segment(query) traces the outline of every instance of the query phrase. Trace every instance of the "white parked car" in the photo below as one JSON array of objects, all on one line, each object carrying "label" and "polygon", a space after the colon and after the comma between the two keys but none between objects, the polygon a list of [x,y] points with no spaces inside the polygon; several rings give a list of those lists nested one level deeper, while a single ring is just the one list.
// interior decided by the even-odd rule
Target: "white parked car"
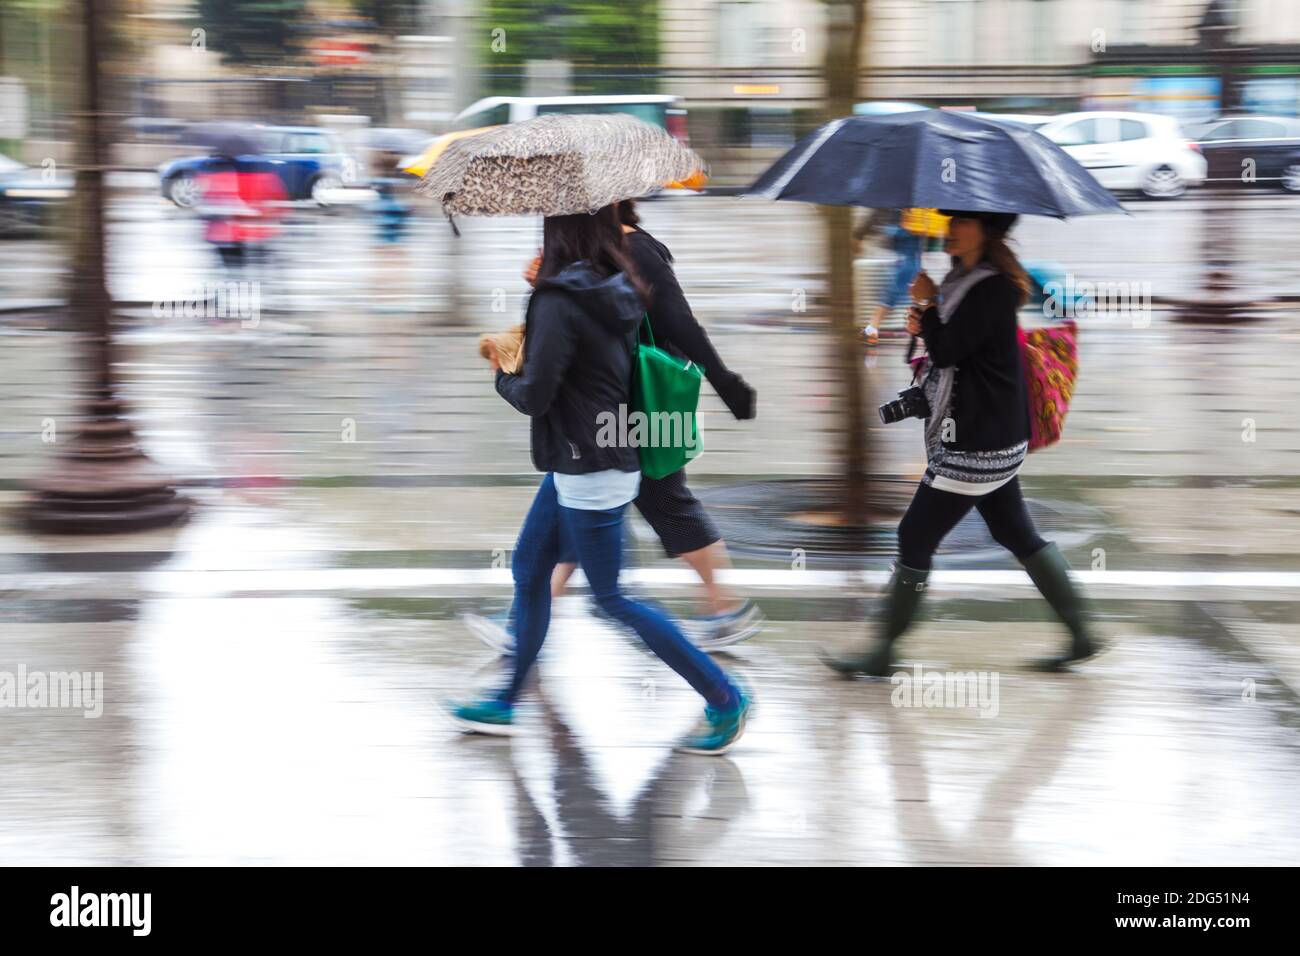
[{"label": "white parked car", "polygon": [[1189,186],[1203,183],[1207,174],[1207,163],[1197,144],[1184,136],[1176,119],[1158,114],[1112,111],[1095,111],[1064,114],[1039,127],[1037,131],[1059,145],[1093,174],[1102,185],[1113,190],[1136,190],[1152,198],[1170,199],[1182,195]]},{"label": "white parked car", "polygon": [[1028,114],[995,113],[981,112],[977,111],[966,114],[973,116],[1002,123],[1008,123],[1027,127],[1031,129],[1038,129],[1057,118],[1051,115]]}]

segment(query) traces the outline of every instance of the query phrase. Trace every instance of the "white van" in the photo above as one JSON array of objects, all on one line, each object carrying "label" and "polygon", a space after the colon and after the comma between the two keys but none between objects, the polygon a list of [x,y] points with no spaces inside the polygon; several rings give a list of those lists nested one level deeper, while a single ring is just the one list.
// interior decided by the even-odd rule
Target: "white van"
[{"label": "white van", "polygon": [[457,115],[451,127],[458,130],[500,125],[531,119],[539,115],[559,113],[625,113],[665,129],[680,142],[687,143],[686,112],[679,97],[671,95],[649,94],[645,95],[597,95],[541,97],[490,97],[475,102]]}]

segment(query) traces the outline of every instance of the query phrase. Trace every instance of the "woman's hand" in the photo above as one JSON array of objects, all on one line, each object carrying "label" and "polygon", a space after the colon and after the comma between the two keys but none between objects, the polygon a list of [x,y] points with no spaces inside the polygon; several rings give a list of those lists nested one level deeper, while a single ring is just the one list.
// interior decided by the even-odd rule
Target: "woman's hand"
[{"label": "woman's hand", "polygon": [[938,291],[937,287],[926,271],[920,270],[910,286],[910,294],[913,301],[918,303],[934,299]]},{"label": "woman's hand", "polygon": [[541,254],[539,253],[529,264],[523,272],[523,277],[530,286],[535,286],[541,263]]},{"label": "woman's hand", "polygon": [[916,336],[921,335],[921,311],[918,307],[914,305],[908,311],[906,318],[906,329],[909,334]]}]

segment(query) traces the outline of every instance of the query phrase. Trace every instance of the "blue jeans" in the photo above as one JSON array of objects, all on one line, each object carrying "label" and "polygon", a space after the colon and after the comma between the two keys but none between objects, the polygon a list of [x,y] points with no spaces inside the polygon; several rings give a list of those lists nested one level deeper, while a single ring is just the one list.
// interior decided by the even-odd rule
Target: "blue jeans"
[{"label": "blue jeans", "polygon": [[516,618],[514,672],[510,683],[499,696],[512,703],[521,692],[546,637],[550,618],[550,577],[561,556],[562,528],[571,543],[597,602],[606,614],[633,629],[655,654],[682,677],[715,708],[732,709],[739,701],[739,692],[723,671],[685,637],[673,620],[658,608],[628,599],[619,590],[624,506],[598,512],[561,507],[552,475],[548,474],[541,484],[517,540],[512,563],[515,586],[514,613]]},{"label": "blue jeans", "polygon": [[892,244],[897,257],[893,279],[882,304],[892,310],[907,299],[911,284],[920,270],[922,263],[923,237],[912,234],[899,227],[895,227]]}]

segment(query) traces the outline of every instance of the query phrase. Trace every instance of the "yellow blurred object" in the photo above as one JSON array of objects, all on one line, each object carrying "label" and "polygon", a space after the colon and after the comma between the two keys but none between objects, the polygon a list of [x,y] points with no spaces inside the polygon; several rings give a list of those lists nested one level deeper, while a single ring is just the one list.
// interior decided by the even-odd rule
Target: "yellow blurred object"
[{"label": "yellow blurred object", "polygon": [[947,236],[950,217],[941,215],[936,209],[910,208],[902,211],[900,222],[901,227],[906,231],[915,235],[942,238]]},{"label": "yellow blurred object", "polygon": [[674,189],[681,189],[702,190],[708,182],[708,175],[702,170],[696,170],[689,176],[684,179],[671,182],[665,185],[665,188]]},{"label": "yellow blurred object", "polygon": [[470,129],[454,131],[439,137],[430,144],[415,163],[404,168],[404,172],[422,177],[429,171],[448,146],[457,140],[470,137],[498,127],[494,126],[489,126]]}]

